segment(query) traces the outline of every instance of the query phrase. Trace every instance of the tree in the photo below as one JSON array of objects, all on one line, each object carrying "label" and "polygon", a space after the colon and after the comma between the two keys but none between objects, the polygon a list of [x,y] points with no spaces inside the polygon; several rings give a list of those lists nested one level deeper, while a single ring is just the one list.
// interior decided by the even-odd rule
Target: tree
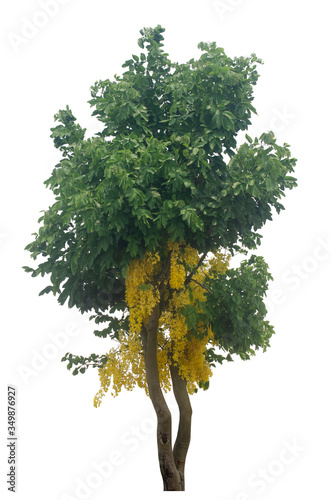
[{"label": "tree", "polygon": [[[83,313],[90,312],[100,330],[94,330],[95,335],[111,340],[107,354],[85,357],[67,353],[63,359],[74,375],[85,372],[89,366],[98,368],[101,386],[94,403],[97,407],[110,387],[114,396],[123,388],[130,390],[136,385],[144,389],[149,396],[156,412],[158,457],[165,490],[184,490],[184,467],[190,439],[192,413],[189,396],[201,388],[206,390],[215,364],[232,360],[233,354],[248,360],[258,348],[266,349],[274,330],[266,319],[266,308],[263,301],[271,275],[263,258],[252,254],[236,268],[229,268],[230,256],[256,249],[261,241],[260,228],[284,208],[280,201],[286,190],[297,185],[291,174],[297,161],[291,157],[288,144],[278,146],[272,131],[253,139],[247,135],[238,148],[236,138],[239,132],[247,130],[253,112],[253,89],[258,79],[257,64],[262,63],[255,55],[231,59],[214,43],[200,43],[201,57],[183,64],[171,62],[162,47],[164,29],[159,25],[155,28],[142,28],[138,44],[142,52],[123,63],[124,73],[113,80],[98,81],[91,88],[92,113],[103,125],[103,131],[85,140],[85,130],[79,125],[68,106],[55,115],[58,125],[51,129],[55,147],[63,153],[46,184],[55,194],[55,201],[39,219],[40,227],[33,242],[26,247],[38,264],[36,268],[24,267],[33,276],[49,274],[51,283],[40,294],[53,292],[61,305],[75,306]],[[180,417],[176,442],[172,446],[171,415],[163,393],[172,387],[178,404]]]}]

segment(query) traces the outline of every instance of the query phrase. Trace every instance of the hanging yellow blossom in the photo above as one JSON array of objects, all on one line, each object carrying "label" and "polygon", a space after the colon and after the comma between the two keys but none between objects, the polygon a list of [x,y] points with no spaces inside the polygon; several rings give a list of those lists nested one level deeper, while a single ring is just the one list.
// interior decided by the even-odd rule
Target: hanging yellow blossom
[{"label": "hanging yellow blossom", "polygon": [[[146,252],[144,258],[132,260],[127,271],[126,288],[126,299],[129,310],[129,331],[119,335],[120,349],[111,349],[107,355],[108,360],[104,367],[99,369],[101,388],[95,397],[95,406],[99,406],[102,398],[112,384],[112,395],[116,396],[123,387],[131,391],[136,384],[148,393],[140,332],[143,325],[147,325],[152,309],[161,301],[160,288],[162,284],[166,305],[160,315],[158,335],[158,362],[160,383],[165,392],[171,389],[170,363],[178,365],[179,374],[187,381],[187,390],[191,395],[198,387],[200,382],[207,382],[212,375],[212,371],[204,355],[208,345],[214,345],[214,337],[210,327],[200,322],[195,328],[200,332],[198,336],[188,330],[187,319],[182,311],[188,306],[193,306],[199,314],[199,304],[205,301],[208,290],[204,285],[205,277],[209,274],[224,274],[228,268],[230,256],[218,251],[197,269],[200,258],[198,252],[188,244],[169,241],[165,249],[166,258],[170,257],[170,268],[168,274],[162,274],[162,266],[159,253]],[[185,286],[185,279],[192,273],[190,284]]]},{"label": "hanging yellow blossom", "polygon": [[154,307],[160,299],[159,288],[152,282],[156,274],[160,269],[160,258],[158,253],[152,254],[151,252],[147,252],[144,258],[131,261],[127,272],[126,287],[126,299],[130,312],[130,331],[139,333],[142,325],[146,323]]}]

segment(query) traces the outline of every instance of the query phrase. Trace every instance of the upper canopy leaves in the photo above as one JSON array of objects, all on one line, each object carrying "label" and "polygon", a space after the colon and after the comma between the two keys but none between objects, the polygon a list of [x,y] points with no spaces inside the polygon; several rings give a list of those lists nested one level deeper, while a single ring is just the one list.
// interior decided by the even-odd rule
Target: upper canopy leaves
[{"label": "upper canopy leaves", "polygon": [[278,146],[271,132],[253,141],[248,135],[246,142],[236,150],[236,136],[240,130],[247,130],[252,112],[253,89],[258,77],[256,66],[260,61],[255,56],[230,59],[215,43],[200,43],[201,57],[183,64],[172,63],[162,49],[163,27],[143,29],[138,44],[144,51],[138,56],[134,55],[122,65],[127,70],[115,79],[96,82],[91,88],[93,113],[104,125],[103,131],[90,139],[84,139],[85,129],[80,127],[68,106],[54,117],[59,124],[51,130],[54,144],[64,155],[45,184],[55,193],[56,201],[40,218],[41,227],[33,242],[26,246],[33,258],[43,257],[36,270],[26,268],[33,276],[50,274],[52,286],[45,289],[44,294],[53,290],[61,304],[69,298],[69,306],[76,305],[81,311],[125,308],[124,281],[125,271],[131,259],[143,256],[145,251],[162,248],[168,239],[183,240],[203,254],[221,247],[230,250],[255,248],[260,241],[258,231],[271,216],[273,207],[279,212],[283,208],[280,201],[285,189],[295,187],[295,179],[289,175],[293,170],[296,160],[291,158],[288,145]]}]

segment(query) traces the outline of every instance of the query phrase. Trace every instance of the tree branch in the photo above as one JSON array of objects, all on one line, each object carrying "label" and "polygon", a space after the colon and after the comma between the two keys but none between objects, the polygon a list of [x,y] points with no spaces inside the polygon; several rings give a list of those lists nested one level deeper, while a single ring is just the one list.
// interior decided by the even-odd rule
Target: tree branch
[{"label": "tree branch", "polygon": [[207,255],[207,253],[204,253],[201,257],[195,269],[191,271],[191,272],[186,278],[184,283],[184,287],[188,285],[192,279],[192,278],[195,273],[199,268],[203,262],[205,258]]},{"label": "tree branch", "polygon": [[199,282],[196,280],[192,278],[191,281],[197,284],[201,287],[203,288],[210,293],[212,293],[211,290],[204,285]]}]

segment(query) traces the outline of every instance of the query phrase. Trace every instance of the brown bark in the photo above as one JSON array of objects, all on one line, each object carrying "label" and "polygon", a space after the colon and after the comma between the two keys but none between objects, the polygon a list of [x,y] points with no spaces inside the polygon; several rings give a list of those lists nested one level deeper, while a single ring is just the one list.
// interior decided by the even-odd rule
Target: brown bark
[{"label": "brown bark", "polygon": [[191,434],[191,426],[192,410],[187,390],[187,383],[179,375],[177,367],[171,364],[170,369],[172,379],[174,394],[179,408],[180,416],[178,431],[173,450],[174,459],[176,467],[180,475],[181,483],[181,487],[184,492],[185,489],[185,483],[184,472],[187,452],[189,447]]},{"label": "brown bark", "polygon": [[159,464],[165,491],[182,491],[182,482],[180,474],[176,467],[172,448],[171,425],[171,414],[163,394],[160,386],[157,357],[157,335],[159,322],[160,310],[159,305],[156,305],[152,312],[149,320],[147,326],[142,329],[141,333],[143,345],[147,383],[150,397],[156,413],[157,419],[157,440]]},{"label": "brown bark", "polygon": [[[165,400],[160,384],[157,356],[157,337],[161,312],[170,300],[164,301],[164,294],[169,278],[170,273],[171,252],[169,252],[167,261],[157,281],[161,283],[160,290],[160,303],[155,306],[146,325],[141,328],[141,336],[144,354],[146,376],[149,394],[157,417],[157,442],[159,463],[165,491],[185,491],[184,472],[187,452],[190,443],[192,410],[187,391],[187,382],[180,377],[177,367],[172,363],[170,370],[174,393],[179,409],[180,416],[178,430],[174,448],[172,446],[171,413]],[[186,278],[184,286],[188,285],[193,278],[194,270]],[[195,270],[199,269],[207,254],[203,254],[200,259]],[[172,293],[170,288],[170,298]]]}]

